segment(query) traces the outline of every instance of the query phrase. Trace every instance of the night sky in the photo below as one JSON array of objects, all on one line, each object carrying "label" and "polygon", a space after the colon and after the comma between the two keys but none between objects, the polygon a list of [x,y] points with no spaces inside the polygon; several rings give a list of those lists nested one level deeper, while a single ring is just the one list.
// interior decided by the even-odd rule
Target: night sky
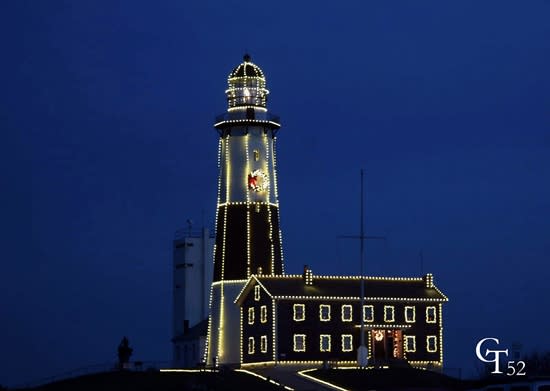
[{"label": "night sky", "polygon": [[365,169],[365,225],[368,235],[386,235],[388,240],[367,242],[366,267],[369,275],[414,276],[431,271],[439,288],[451,299],[444,309],[445,366],[475,374],[475,344],[483,337],[498,337],[506,348],[514,341],[522,342],[525,351],[550,348],[550,264],[550,1],[379,1],[375,2],[219,1],[10,1],[3,2],[0,14],[0,141],[2,212],[0,291],[0,384],[13,385],[89,365],[115,362],[118,342],[126,334],[135,350],[132,359],[165,361],[171,359],[171,243],[175,232],[192,219],[196,228],[213,225],[217,185],[215,116],[226,111],[226,77],[247,50],[267,76],[270,111],[281,116],[283,126],[278,137],[279,190],[286,271],[299,274],[306,263],[318,274],[359,274],[359,242],[337,237],[359,233],[359,170]]}]

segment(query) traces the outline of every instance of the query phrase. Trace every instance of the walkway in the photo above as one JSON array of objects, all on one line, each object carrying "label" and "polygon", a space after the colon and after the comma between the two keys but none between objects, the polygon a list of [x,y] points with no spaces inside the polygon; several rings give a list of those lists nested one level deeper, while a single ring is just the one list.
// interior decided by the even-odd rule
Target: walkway
[{"label": "walkway", "polygon": [[246,368],[250,371],[266,377],[268,377],[284,385],[291,387],[297,391],[326,391],[331,389],[307,379],[297,374],[297,372],[312,367],[298,366],[288,366],[280,366],[260,368]]}]

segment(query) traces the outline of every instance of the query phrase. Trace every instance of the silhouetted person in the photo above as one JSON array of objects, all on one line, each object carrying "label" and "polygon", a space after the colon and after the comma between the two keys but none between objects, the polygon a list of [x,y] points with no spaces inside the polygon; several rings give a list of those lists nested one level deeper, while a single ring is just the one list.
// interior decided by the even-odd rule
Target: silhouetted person
[{"label": "silhouetted person", "polygon": [[122,338],[122,340],[118,347],[118,352],[119,366],[120,368],[124,368],[124,364],[128,364],[131,354],[132,356],[133,349],[129,346],[129,342],[126,336]]}]

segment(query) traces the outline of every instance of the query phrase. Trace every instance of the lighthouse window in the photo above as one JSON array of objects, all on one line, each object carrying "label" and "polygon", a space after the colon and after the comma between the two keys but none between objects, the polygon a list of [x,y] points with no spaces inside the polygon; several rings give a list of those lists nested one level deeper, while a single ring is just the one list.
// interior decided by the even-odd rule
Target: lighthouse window
[{"label": "lighthouse window", "polygon": [[255,314],[254,307],[250,307],[248,310],[248,324],[250,325],[254,324],[254,320]]},{"label": "lighthouse window", "polygon": [[258,150],[256,149],[253,151],[254,161],[259,161],[259,159],[260,155]]},{"label": "lighthouse window", "polygon": [[436,323],[436,307],[434,306],[428,306],[426,309],[426,322],[429,323]]},{"label": "lighthouse window", "polygon": [[294,304],[293,307],[293,320],[296,321],[301,321],[305,320],[305,304]]},{"label": "lighthouse window", "polygon": [[432,353],[437,351],[437,337],[435,336],[427,336],[427,351]]}]

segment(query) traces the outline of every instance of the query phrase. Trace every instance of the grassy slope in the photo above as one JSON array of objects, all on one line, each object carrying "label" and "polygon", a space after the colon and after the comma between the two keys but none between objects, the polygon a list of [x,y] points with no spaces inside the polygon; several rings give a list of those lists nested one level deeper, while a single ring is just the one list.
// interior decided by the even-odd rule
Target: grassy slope
[{"label": "grassy slope", "polygon": [[240,389],[273,391],[281,389],[274,385],[261,379],[237,372],[229,371],[225,373],[206,372],[200,373],[171,373],[149,372],[109,372],[83,376],[63,380],[27,390],[40,391],[146,391],[183,391],[190,390],[197,391],[236,390]]}]

